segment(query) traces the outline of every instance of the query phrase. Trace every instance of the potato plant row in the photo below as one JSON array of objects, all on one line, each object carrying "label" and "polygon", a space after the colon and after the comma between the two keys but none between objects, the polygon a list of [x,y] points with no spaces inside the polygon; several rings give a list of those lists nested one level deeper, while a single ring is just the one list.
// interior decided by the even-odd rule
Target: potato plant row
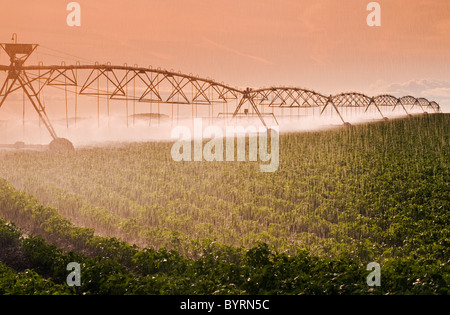
[{"label": "potato plant row", "polygon": [[[238,295],[291,294],[448,294],[448,265],[424,259],[401,258],[388,260],[383,264],[383,287],[370,287],[365,283],[368,272],[361,262],[343,257],[334,259],[315,256],[300,249],[294,256],[279,252],[262,242],[252,249],[238,248],[211,242],[202,244],[202,256],[197,259],[186,258],[173,250],[146,248],[140,250],[115,238],[85,237],[85,248],[92,248],[84,254],[74,251],[64,250],[46,241],[42,236],[26,235],[12,222],[0,218],[0,294],[33,295],[63,294],[90,295],[163,294],[167,295],[230,294]],[[49,216],[46,207],[35,205],[33,213],[34,219],[43,216],[42,224],[47,227],[42,234],[48,239],[57,239],[61,234],[60,224],[66,221],[58,219],[57,213]],[[65,267],[71,262],[78,262],[81,267],[81,286],[71,288],[65,283],[68,272]],[[65,236],[65,248],[81,241],[75,232]],[[69,224],[71,231],[84,231]],[[97,248],[100,254],[93,254]]]},{"label": "potato plant row", "polygon": [[33,196],[76,224],[93,229],[97,235],[117,237],[137,246],[174,249],[184,255],[195,258],[195,244],[209,239],[224,244],[249,248],[262,241],[282,252],[295,253],[299,248],[330,257],[344,256],[371,261],[415,255],[426,256],[445,261],[449,256],[448,252],[449,192],[449,114],[436,114],[316,132],[280,135],[280,169],[272,174],[259,172],[259,164],[254,162],[174,162],[170,156],[171,143],[163,142],[126,144],[113,147],[82,148],[72,153],[30,152],[3,153],[0,174],[16,187]]}]

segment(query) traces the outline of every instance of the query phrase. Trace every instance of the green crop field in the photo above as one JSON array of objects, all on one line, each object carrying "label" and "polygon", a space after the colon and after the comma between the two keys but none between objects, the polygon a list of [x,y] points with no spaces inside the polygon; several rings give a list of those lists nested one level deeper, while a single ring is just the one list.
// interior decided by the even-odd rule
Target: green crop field
[{"label": "green crop field", "polygon": [[[322,131],[280,135],[280,167],[275,173],[261,173],[258,162],[174,162],[170,154],[172,144],[168,142],[136,143],[104,147],[81,148],[67,153],[27,151],[0,151],[0,219],[0,293],[73,294],[366,294],[449,294],[449,214],[450,114],[432,114]],[[66,264],[75,260],[82,264],[84,285],[73,289],[65,286]],[[382,287],[367,287],[367,265],[370,261],[381,264]]]}]

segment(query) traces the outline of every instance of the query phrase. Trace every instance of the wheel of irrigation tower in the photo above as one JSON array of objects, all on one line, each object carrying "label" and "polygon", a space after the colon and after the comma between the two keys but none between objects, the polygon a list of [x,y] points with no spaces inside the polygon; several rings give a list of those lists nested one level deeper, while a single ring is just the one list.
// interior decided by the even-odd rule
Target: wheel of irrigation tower
[{"label": "wheel of irrigation tower", "polygon": [[64,138],[55,138],[49,145],[50,152],[51,151],[60,152],[73,151],[74,149],[74,147],[72,143],[68,140]]}]

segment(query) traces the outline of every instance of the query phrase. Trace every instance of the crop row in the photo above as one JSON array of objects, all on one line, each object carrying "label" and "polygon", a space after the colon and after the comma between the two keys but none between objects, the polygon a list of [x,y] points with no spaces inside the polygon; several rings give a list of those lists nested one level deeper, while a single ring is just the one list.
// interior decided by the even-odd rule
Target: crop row
[{"label": "crop row", "polygon": [[0,175],[44,204],[53,206],[61,214],[79,225],[92,228],[100,235],[120,237],[141,247],[147,246],[171,248],[188,255],[192,244],[207,239],[236,246],[252,247],[260,240],[292,254],[300,247],[317,253],[334,256],[343,254],[369,260],[410,255],[414,253],[440,259],[448,258],[448,230],[441,228],[449,222],[448,206],[449,194],[449,115],[430,115],[418,117],[320,132],[282,135],[280,139],[280,169],[273,174],[259,173],[258,164],[249,162],[173,162],[170,157],[170,143],[139,143],[110,148],[94,148],[80,149],[73,153],[59,154],[48,152],[22,152],[5,154],[0,165]]},{"label": "crop row", "polygon": [[[427,261],[411,259],[397,259],[387,260],[382,267],[382,287],[368,287],[366,281],[368,272],[361,262],[345,258],[333,259],[314,256],[305,251],[299,251],[294,255],[280,253],[263,243],[251,249],[236,248],[209,242],[203,244],[201,257],[195,260],[184,257],[175,251],[147,248],[140,250],[116,239],[95,237],[86,240],[86,246],[93,246],[92,240],[101,251],[100,255],[90,257],[73,251],[65,251],[49,243],[40,236],[24,235],[13,223],[0,219],[0,246],[2,250],[0,257],[0,294],[111,294],[115,295],[130,294],[195,294],[353,294],[448,294],[448,266],[435,261]],[[65,267],[71,262],[78,262],[81,268],[81,287],[68,287],[65,283],[68,272]],[[61,230],[55,225],[44,233],[47,238],[57,238]],[[39,212],[46,216],[43,206],[34,212],[35,216],[39,216]],[[70,244],[72,236],[65,240]]]}]

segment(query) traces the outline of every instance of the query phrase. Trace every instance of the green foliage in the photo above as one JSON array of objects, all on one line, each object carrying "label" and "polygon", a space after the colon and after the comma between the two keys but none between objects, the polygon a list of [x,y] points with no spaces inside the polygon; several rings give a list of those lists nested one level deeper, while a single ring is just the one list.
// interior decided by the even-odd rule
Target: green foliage
[{"label": "green foliage", "polygon": [[14,223],[7,222],[6,220],[0,219],[0,248],[13,247],[18,245],[19,239],[21,235],[21,231],[16,227]]},{"label": "green foliage", "polygon": [[53,282],[45,279],[32,270],[28,270],[24,272],[18,273],[1,263],[0,264],[0,295],[66,295],[71,293],[67,286],[54,284]]},{"label": "green foliage", "polygon": [[[280,169],[272,174],[262,174],[255,163],[176,163],[170,160],[170,143],[133,144],[117,148],[82,149],[70,154],[26,152],[3,154],[0,174],[25,193],[0,179],[0,215],[34,236],[23,238],[15,225],[4,220],[0,221],[0,245],[4,253],[15,253],[23,260],[20,271],[0,265],[6,285],[0,279],[0,292],[24,294],[68,293],[85,294],[448,294],[449,274],[449,146],[449,115],[429,115],[328,131],[281,135]],[[73,261],[82,263],[82,287],[70,290],[64,285],[67,263]],[[382,265],[382,287],[369,288],[366,283],[367,271],[364,267],[373,260]],[[0,260],[12,266],[10,261],[0,254]],[[93,235],[98,234],[112,236],[108,238]],[[34,280],[37,289],[29,287]],[[76,227],[71,220],[84,227]]]},{"label": "green foliage", "polygon": [[[386,260],[382,267],[382,287],[369,288],[365,282],[368,274],[363,263],[343,257],[337,259],[315,256],[301,249],[294,255],[279,253],[264,243],[249,249],[238,248],[206,242],[203,253],[199,259],[192,259],[181,256],[177,252],[164,249],[157,250],[149,248],[138,250],[134,247],[113,239],[95,238],[99,244],[105,244],[114,249],[108,255],[91,258],[72,252],[66,252],[48,243],[41,236],[19,237],[15,228],[13,243],[24,252],[27,258],[27,270],[23,272],[16,272],[0,263],[0,294],[110,294],[114,295],[131,294],[251,294],[255,295],[268,294],[448,294],[449,277],[450,273],[448,264],[433,260],[402,258]],[[71,288],[65,285],[67,264],[74,261],[81,264],[81,287]],[[0,230],[11,225],[3,221]],[[128,266],[123,265],[119,260],[127,262]],[[122,259],[129,256],[130,261]]]},{"label": "green foliage", "polygon": [[[81,245],[95,233],[116,237],[139,246],[174,249],[184,255],[191,255],[196,242],[205,239],[236,246],[252,247],[261,241],[291,254],[301,247],[318,254],[337,256],[345,253],[352,258],[357,247],[359,257],[369,260],[410,255],[411,251],[427,252],[433,251],[433,257],[441,259],[448,256],[448,244],[441,243],[448,238],[448,230],[435,228],[449,221],[449,118],[448,114],[436,114],[325,131],[280,135],[280,169],[272,174],[260,173],[256,162],[207,163],[177,163],[170,159],[170,143],[139,143],[110,148],[97,148],[81,149],[69,154],[57,154],[50,152],[24,152],[3,154],[0,166],[0,175],[19,188],[55,209],[45,207],[46,216],[42,215],[32,222],[40,227],[32,232],[41,233],[41,229],[53,230],[60,225],[61,246],[66,241],[63,233],[77,235]],[[69,228],[67,218],[72,219],[91,230]],[[7,218],[21,225],[20,216],[14,216],[14,209]],[[62,214],[61,222],[55,221],[54,212]],[[27,211],[36,211],[37,207],[32,201]]]}]

